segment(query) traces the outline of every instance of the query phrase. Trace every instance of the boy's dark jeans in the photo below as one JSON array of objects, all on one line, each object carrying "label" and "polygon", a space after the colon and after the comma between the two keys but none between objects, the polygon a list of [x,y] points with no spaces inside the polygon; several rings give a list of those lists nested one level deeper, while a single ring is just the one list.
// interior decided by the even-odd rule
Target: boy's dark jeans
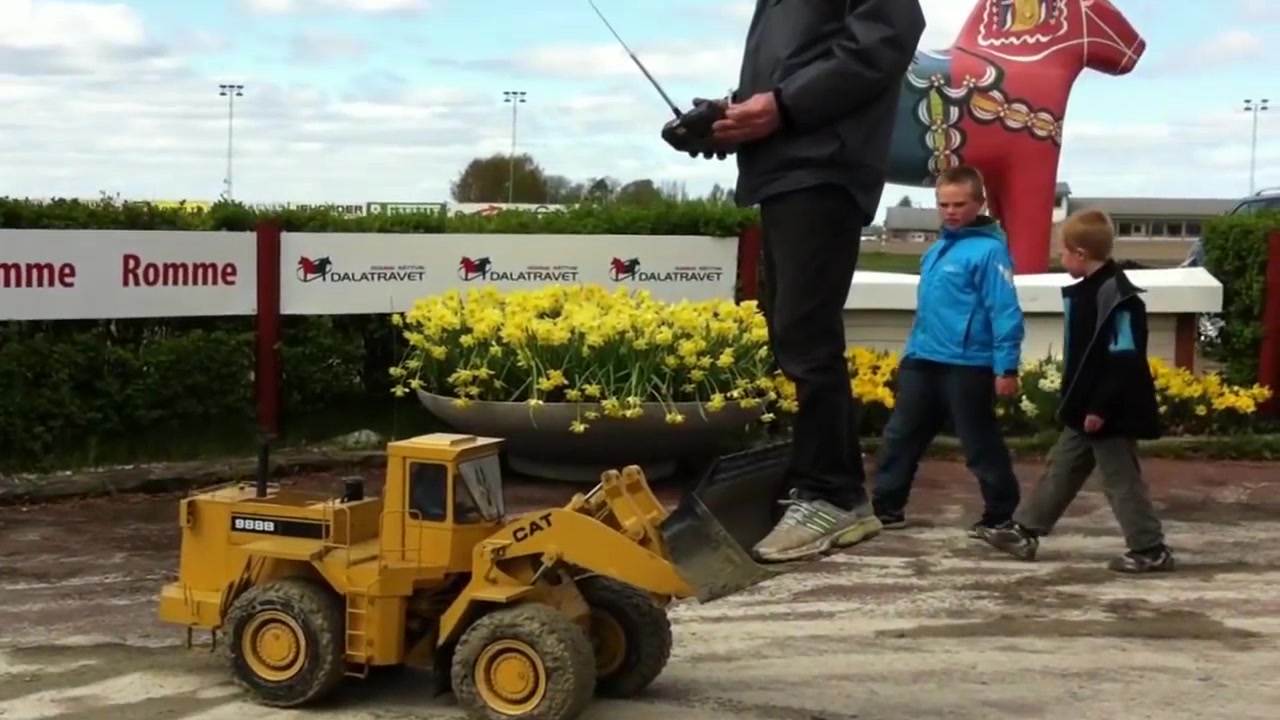
[{"label": "boy's dark jeans", "polygon": [[1067,427],[1062,433],[1050,453],[1045,471],[1025,504],[1014,516],[1015,521],[1037,535],[1048,535],[1077,495],[1095,468],[1100,471],[1102,489],[1122,530],[1128,548],[1133,551],[1147,551],[1164,545],[1162,525],[1155,513],[1142,473],[1135,439],[1120,437],[1092,437]]},{"label": "boy's dark jeans", "polygon": [[949,415],[964,451],[967,466],[978,479],[985,507],[981,522],[988,525],[998,525],[1010,520],[1020,501],[1020,489],[995,411],[994,378],[991,369],[929,362],[910,358],[902,361],[898,373],[895,408],[884,432],[884,442],[877,467],[873,500],[879,513],[902,513],[906,507],[919,461]]}]

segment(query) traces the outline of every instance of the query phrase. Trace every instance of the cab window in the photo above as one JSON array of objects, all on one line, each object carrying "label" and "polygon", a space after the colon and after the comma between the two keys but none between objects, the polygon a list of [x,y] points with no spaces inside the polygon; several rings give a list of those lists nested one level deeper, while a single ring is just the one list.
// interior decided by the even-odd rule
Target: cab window
[{"label": "cab window", "polygon": [[447,491],[448,471],[444,465],[425,462],[411,462],[409,469],[409,511],[417,511],[415,516],[412,512],[410,517],[427,521],[442,522],[447,518],[448,495]]},{"label": "cab window", "polygon": [[499,456],[495,454],[465,461],[458,465],[455,486],[454,522],[490,522],[500,519],[504,513],[503,490],[501,480],[501,465]]}]

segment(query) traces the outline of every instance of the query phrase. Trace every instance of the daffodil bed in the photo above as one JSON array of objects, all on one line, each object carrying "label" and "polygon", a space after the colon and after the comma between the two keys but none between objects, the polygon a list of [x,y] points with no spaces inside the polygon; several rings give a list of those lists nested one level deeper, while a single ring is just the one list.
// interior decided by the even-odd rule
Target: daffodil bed
[{"label": "daffodil bed", "polygon": [[492,288],[446,293],[419,301],[409,312],[392,320],[402,328],[410,350],[392,371],[398,395],[415,389],[455,397],[455,405],[465,406],[474,401],[523,402],[533,406],[549,403],[575,403],[579,409],[570,429],[582,433],[599,417],[634,419],[646,414],[645,404],[659,404],[668,423],[679,424],[688,420],[675,403],[697,402],[706,412],[716,412],[730,402],[762,410],[777,395],[769,372],[771,359],[764,319],[755,304],[724,301],[667,303],[654,299],[647,291],[609,290],[591,285],[501,293]]},{"label": "daffodil bed", "polygon": [[[392,370],[398,396],[417,390],[455,398],[454,404],[463,407],[475,401],[517,402],[537,406],[547,403],[570,403],[579,408],[569,430],[585,433],[599,418],[640,418],[647,407],[660,407],[668,423],[679,424],[688,420],[675,403],[695,403],[708,414],[732,404],[760,409],[763,423],[796,411],[795,388],[773,368],[764,316],[754,302],[717,301],[665,303],[646,292],[587,285],[509,292],[480,287],[463,294],[453,291],[419,300],[409,312],[392,318],[407,340],[408,352]],[[1215,374],[1199,375],[1151,359],[1167,434],[1223,433],[1244,429],[1270,391],[1262,386],[1230,386]],[[1056,401],[1062,378],[1059,360],[1049,358],[1025,363],[1021,372],[1022,394],[997,407],[1010,434],[1033,433],[1053,428]],[[853,347],[847,354],[852,394],[861,402],[862,432],[879,432],[893,407],[893,383],[899,358],[893,353]]]},{"label": "daffodil bed", "polygon": [[[1171,366],[1158,358],[1149,358],[1148,362],[1155,380],[1164,432],[1168,435],[1194,435],[1227,434],[1249,429],[1261,404],[1271,397],[1270,389],[1262,385],[1240,386],[1227,384],[1217,373],[1196,374],[1188,370]],[[1007,433],[1030,434],[1056,429],[1055,415],[1062,381],[1062,363],[1057,357],[1023,362],[1019,375],[1022,392],[1015,398],[998,401],[996,410]],[[900,358],[894,353],[852,347],[846,354],[853,395],[861,402],[863,431],[879,432],[894,406],[893,383]],[[795,391],[790,382],[780,378],[775,383],[782,410],[794,410]]]}]

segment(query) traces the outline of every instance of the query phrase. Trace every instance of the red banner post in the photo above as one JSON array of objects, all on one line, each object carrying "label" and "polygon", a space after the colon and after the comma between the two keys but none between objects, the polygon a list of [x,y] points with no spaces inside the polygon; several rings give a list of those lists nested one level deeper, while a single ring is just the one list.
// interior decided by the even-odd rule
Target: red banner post
[{"label": "red banner post", "polygon": [[255,391],[258,439],[257,495],[265,498],[269,473],[269,456],[271,443],[277,438],[279,431],[280,374],[279,362],[281,313],[281,265],[282,231],[278,221],[264,220],[256,226],[256,286],[257,294],[255,352]]},{"label": "red banner post", "polygon": [[1280,399],[1276,395],[1280,390],[1280,232],[1273,232],[1268,239],[1268,252],[1266,264],[1262,319],[1262,336],[1259,360],[1258,379],[1259,383],[1272,389],[1273,397],[1260,408],[1260,414],[1273,417],[1280,413]]}]

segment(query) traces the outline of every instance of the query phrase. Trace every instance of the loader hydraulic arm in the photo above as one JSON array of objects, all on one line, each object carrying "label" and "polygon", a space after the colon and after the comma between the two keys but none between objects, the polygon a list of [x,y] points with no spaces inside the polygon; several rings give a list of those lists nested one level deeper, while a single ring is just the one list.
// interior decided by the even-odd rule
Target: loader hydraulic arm
[{"label": "loader hydraulic arm", "polygon": [[508,522],[506,526],[475,548],[473,582],[491,576],[497,581],[502,574],[499,565],[516,558],[537,557],[545,566],[559,561],[619,580],[661,596],[686,598],[693,590],[670,561],[659,526],[670,514],[653,493],[641,469],[630,465],[621,471],[611,470],[602,474],[600,483],[589,493],[576,495],[564,507],[527,513]]},{"label": "loader hydraulic arm", "polygon": [[[518,518],[476,548],[474,580],[480,580],[493,573],[497,576],[501,564],[517,558],[535,557],[544,561],[554,559],[628,584],[657,595],[669,597],[689,597],[694,591],[660,549],[661,540],[656,531],[639,539],[600,520],[576,510],[561,508],[533,512]],[[645,546],[642,539],[659,544],[656,551]]]}]

